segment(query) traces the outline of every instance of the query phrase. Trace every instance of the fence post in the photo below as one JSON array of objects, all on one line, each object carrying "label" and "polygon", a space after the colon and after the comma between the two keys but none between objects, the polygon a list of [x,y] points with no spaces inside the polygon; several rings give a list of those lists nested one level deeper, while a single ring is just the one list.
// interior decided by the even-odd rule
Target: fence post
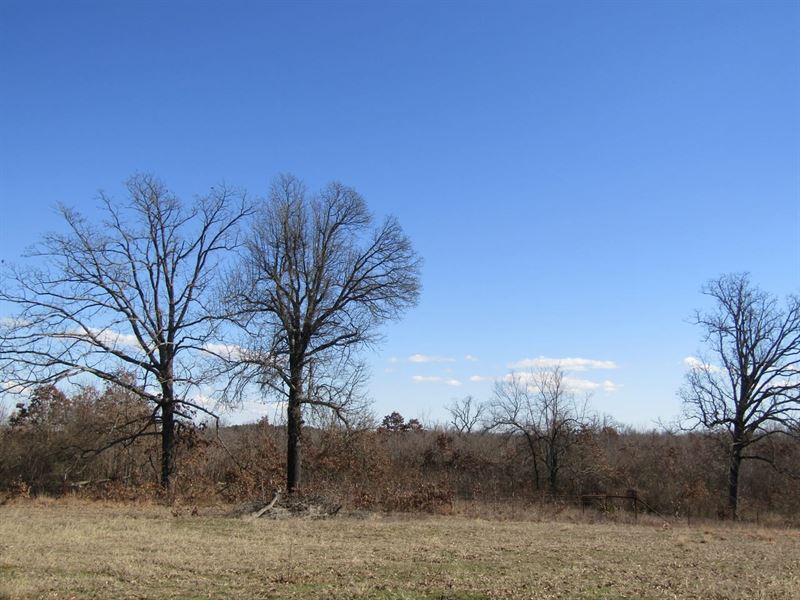
[{"label": "fence post", "polygon": [[635,523],[638,522],[638,496],[636,488],[631,488],[626,491],[626,496],[631,502],[634,514]]}]

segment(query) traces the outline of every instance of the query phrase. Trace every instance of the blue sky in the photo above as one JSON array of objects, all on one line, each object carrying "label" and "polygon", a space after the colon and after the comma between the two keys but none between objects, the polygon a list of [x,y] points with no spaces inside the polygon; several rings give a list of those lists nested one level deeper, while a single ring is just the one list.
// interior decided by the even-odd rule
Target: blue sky
[{"label": "blue sky", "polygon": [[421,302],[399,323],[385,327],[386,342],[368,356],[373,369],[370,390],[378,416],[396,409],[409,418],[444,419],[443,404],[468,394],[487,400],[492,380],[526,359],[571,359],[569,376],[583,389],[592,389],[594,409],[639,427],[676,416],[685,358],[699,349],[699,331],[687,321],[693,309],[705,305],[698,289],[705,280],[727,271],[750,271],[756,284],[781,295],[800,290],[800,4],[796,2],[440,2],[47,2],[4,0],[0,5],[0,258],[13,261],[45,231],[59,227],[54,207],[59,201],[93,213],[98,188],[120,194],[123,180],[136,171],[155,172],[187,200],[223,180],[262,196],[276,173],[293,172],[315,188],[334,178],[359,189],[376,215],[396,214],[425,261]]}]

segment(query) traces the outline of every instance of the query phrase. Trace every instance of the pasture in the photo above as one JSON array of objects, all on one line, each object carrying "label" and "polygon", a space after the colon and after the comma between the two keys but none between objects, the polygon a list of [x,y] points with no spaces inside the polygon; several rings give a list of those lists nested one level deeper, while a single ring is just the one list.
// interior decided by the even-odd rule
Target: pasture
[{"label": "pasture", "polygon": [[491,598],[659,598],[800,598],[800,532],[792,529],[718,524],[683,525],[652,522],[633,524],[580,522],[578,515],[549,521],[482,519],[463,516],[343,515],[323,520],[300,518],[247,520],[200,508],[197,512],[154,505],[96,503],[68,500],[20,500],[0,507],[0,598],[353,598],[464,599]]}]

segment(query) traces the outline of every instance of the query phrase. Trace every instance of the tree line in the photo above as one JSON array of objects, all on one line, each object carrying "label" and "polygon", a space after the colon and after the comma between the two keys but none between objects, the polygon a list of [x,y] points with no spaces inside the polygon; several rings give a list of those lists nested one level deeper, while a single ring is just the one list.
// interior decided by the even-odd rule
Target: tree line
[{"label": "tree line", "polygon": [[[213,388],[217,399],[234,404],[249,396],[269,394],[286,402],[284,422],[266,436],[286,449],[281,459],[262,457],[264,464],[280,464],[288,493],[300,489],[302,467],[318,471],[303,455],[304,439],[317,454],[319,440],[354,439],[367,432],[390,445],[410,436],[429,436],[418,421],[405,422],[399,412],[388,415],[380,426],[370,422],[364,394],[366,373],[359,351],[376,342],[379,325],[398,318],[419,298],[421,259],[394,217],[376,224],[362,197],[353,189],[336,182],[311,195],[293,175],[277,177],[266,200],[254,201],[242,192],[222,185],[186,205],[153,175],[136,175],[128,181],[125,201],[101,195],[102,220],[96,222],[67,207],[60,207],[66,232],[45,235],[22,266],[4,265],[0,301],[15,312],[0,322],[0,365],[5,393],[23,396],[2,430],[14,449],[42,445],[74,466],[58,465],[66,482],[70,468],[87,469],[90,459],[100,463],[103,456],[130,457],[128,480],[143,473],[142,451],[151,467],[157,461],[159,486],[173,491],[180,451],[196,458],[199,447],[216,441],[241,474],[262,472],[261,485],[274,481],[252,456],[245,470],[219,434],[211,437],[197,423],[214,423],[216,416],[202,395]],[[682,445],[703,433],[725,456],[727,512],[737,515],[742,463],[757,463],[789,481],[798,476],[784,457],[796,455],[800,423],[800,300],[792,295],[783,302],[754,285],[747,274],[728,274],[711,281],[702,289],[714,306],[694,316],[708,350],[690,367],[680,393],[684,401]],[[469,444],[522,455],[531,492],[557,494],[565,489],[586,491],[589,479],[576,478],[576,463],[588,473],[597,471],[585,454],[620,427],[604,425],[569,387],[561,367],[511,374],[495,382],[492,397],[481,402],[469,397],[450,405],[451,427],[441,435]],[[7,468],[0,485],[26,479],[22,471]],[[327,425],[304,435],[304,422]],[[73,429],[77,416],[91,427]],[[149,439],[158,440],[157,458]],[[47,445],[56,438],[63,448]]]},{"label": "tree line", "polygon": [[285,397],[287,409],[287,488],[290,493],[299,485],[303,410],[329,411],[344,422],[359,409],[365,373],[357,351],[374,341],[376,326],[400,316],[418,298],[420,261],[396,219],[389,217],[376,226],[361,196],[353,189],[335,182],[310,195],[301,181],[289,175],[275,179],[266,202],[250,202],[245,194],[227,187],[216,188],[187,206],[158,179],[149,175],[136,175],[127,182],[128,197],[124,202],[102,195],[102,222],[94,223],[72,208],[60,207],[67,233],[48,234],[29,254],[34,263],[24,267],[10,266],[3,275],[0,301],[17,309],[0,329],[0,366],[7,391],[26,392],[67,380],[79,386],[98,381],[135,395],[149,410],[124,424],[106,446],[125,443],[142,436],[160,436],[160,484],[169,490],[175,473],[176,433],[199,413],[211,413],[197,395],[213,382],[226,381],[223,399],[234,403],[251,389]]},{"label": "tree line", "polygon": [[[294,495],[318,503],[323,501],[353,509],[510,515],[532,504],[556,511],[580,504],[583,496],[624,495],[633,489],[641,501],[664,517],[718,518],[731,516],[726,503],[729,442],[724,434],[670,430],[637,431],[605,419],[590,420],[560,456],[555,487],[545,464],[544,437],[535,443],[535,455],[524,436],[507,430],[484,430],[483,426],[463,433],[451,425],[427,426],[396,413],[349,428],[321,423],[304,427],[303,482]],[[131,500],[160,496],[159,438],[144,436],[128,444],[117,444],[97,454],[85,454],[82,450],[110,439],[115,423],[123,424],[143,408],[139,400],[118,387],[104,386],[65,393],[49,387],[37,391],[22,411],[15,410],[0,428],[0,499],[9,494],[78,494],[92,498]],[[183,426],[176,438],[176,470],[171,497],[181,505],[268,502],[278,489],[285,489],[287,432],[283,420],[273,423],[263,419],[257,423],[233,426]],[[775,465],[750,460],[740,473],[740,516],[745,519],[770,519],[797,524],[800,511],[800,480],[783,474],[800,462],[800,447],[786,436],[762,441],[761,452],[773,459]],[[630,505],[622,502],[592,505],[612,518]]]}]

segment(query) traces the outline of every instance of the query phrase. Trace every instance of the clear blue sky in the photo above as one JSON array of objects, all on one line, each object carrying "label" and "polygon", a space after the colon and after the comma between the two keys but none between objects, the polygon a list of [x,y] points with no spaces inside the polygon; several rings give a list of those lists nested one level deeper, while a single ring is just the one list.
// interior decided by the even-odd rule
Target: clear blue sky
[{"label": "clear blue sky", "polygon": [[[401,323],[386,328],[386,343],[369,355],[373,373],[370,389],[379,416],[396,409],[408,417],[443,418],[442,405],[466,394],[488,399],[493,378],[506,374],[511,364],[540,357],[612,361],[615,367],[570,372],[583,388],[594,387],[593,407],[623,422],[641,426],[676,415],[684,359],[699,348],[699,331],[687,322],[693,308],[703,306],[699,285],[722,272],[748,270],[763,288],[781,294],[800,290],[800,2],[363,2],[49,2],[2,0],[0,7],[0,258],[13,261],[46,230],[59,227],[53,206],[60,201],[93,212],[97,189],[121,194],[122,182],[135,171],[153,171],[186,199],[223,180],[262,195],[277,172],[293,172],[314,188],[334,178],[359,189],[376,215],[396,214],[425,260],[422,301]],[[442,362],[410,362],[416,354],[447,359]]]}]

